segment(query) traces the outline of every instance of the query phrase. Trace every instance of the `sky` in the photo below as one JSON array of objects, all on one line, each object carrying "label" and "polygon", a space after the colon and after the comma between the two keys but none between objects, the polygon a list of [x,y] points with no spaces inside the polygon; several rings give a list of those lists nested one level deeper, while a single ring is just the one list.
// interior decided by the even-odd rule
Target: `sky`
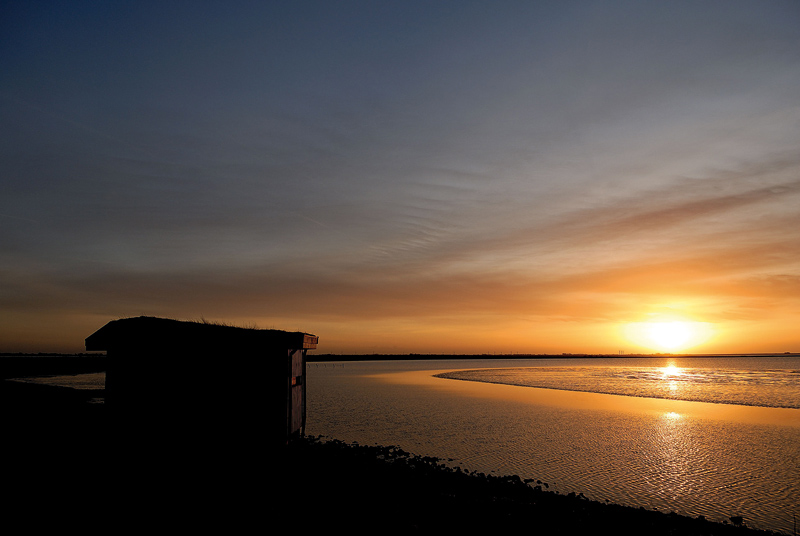
[{"label": "sky", "polygon": [[[2,2],[0,21],[0,352],[84,351],[84,339],[111,319],[147,315],[313,333],[321,338],[316,353],[607,353],[672,350],[711,353],[800,351],[800,27],[800,3],[795,0],[651,1],[451,1],[92,2]],[[658,346],[652,327],[683,326],[683,343]]]}]

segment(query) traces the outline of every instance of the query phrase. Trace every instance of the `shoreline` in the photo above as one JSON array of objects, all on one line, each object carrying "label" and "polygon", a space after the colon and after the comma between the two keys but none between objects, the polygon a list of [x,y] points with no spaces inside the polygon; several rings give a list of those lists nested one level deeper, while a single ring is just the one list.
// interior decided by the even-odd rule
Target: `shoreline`
[{"label": "shoreline", "polygon": [[288,464],[292,469],[292,496],[302,500],[303,508],[308,514],[301,523],[309,529],[330,530],[339,527],[360,533],[376,527],[398,534],[431,534],[443,531],[522,530],[547,533],[580,535],[605,532],[620,535],[648,535],[765,536],[779,533],[746,527],[747,520],[735,516],[723,523],[669,513],[594,501],[574,493],[563,495],[546,489],[548,484],[512,475],[496,476],[467,472],[445,466],[437,458],[417,456],[395,447],[348,444],[338,440],[308,437],[300,440],[287,449]]}]

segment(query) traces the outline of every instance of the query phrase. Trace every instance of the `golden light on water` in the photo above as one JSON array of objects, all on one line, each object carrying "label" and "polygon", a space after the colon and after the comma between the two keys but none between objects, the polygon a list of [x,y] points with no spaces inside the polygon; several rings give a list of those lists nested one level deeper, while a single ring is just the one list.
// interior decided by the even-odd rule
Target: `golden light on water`
[{"label": "golden light on water", "polygon": [[669,364],[661,369],[662,377],[665,381],[670,393],[677,394],[680,389],[678,378],[684,374],[683,370],[672,363]]},{"label": "golden light on water", "polygon": [[715,333],[710,323],[678,319],[669,320],[663,320],[628,323],[623,330],[625,339],[629,342],[652,351],[661,352],[670,352],[683,351],[708,341]]},{"label": "golden light on water", "polygon": [[662,373],[665,378],[679,376],[683,375],[683,370],[673,364],[670,364],[663,368],[662,369]]}]

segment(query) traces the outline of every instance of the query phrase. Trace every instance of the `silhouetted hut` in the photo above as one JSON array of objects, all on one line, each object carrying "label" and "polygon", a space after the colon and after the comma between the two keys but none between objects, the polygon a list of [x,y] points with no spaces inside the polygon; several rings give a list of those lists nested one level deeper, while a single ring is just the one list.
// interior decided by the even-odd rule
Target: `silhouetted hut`
[{"label": "silhouetted hut", "polygon": [[177,439],[198,442],[198,435],[240,445],[249,441],[268,442],[272,445],[285,444],[293,437],[304,433],[306,412],[305,367],[307,349],[316,348],[318,337],[306,333],[242,328],[203,322],[189,322],[143,316],[112,321],[85,339],[87,351],[107,351],[106,406],[110,419],[131,433],[141,435],[143,430],[159,439]]}]

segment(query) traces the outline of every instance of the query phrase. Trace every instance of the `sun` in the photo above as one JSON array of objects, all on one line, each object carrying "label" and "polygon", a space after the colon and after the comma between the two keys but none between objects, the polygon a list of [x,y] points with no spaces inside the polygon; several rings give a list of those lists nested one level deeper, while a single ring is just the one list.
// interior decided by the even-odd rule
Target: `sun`
[{"label": "sun", "polygon": [[703,322],[692,321],[680,319],[671,319],[667,320],[657,320],[631,323],[624,326],[624,336],[628,341],[652,351],[663,352],[673,352],[682,351],[700,344],[708,340],[712,335],[712,330],[710,324]]},{"label": "sun", "polygon": [[685,347],[692,335],[692,327],[689,322],[681,321],[672,321],[668,322],[649,322],[645,327],[647,335],[654,344],[661,348],[671,350]]}]

